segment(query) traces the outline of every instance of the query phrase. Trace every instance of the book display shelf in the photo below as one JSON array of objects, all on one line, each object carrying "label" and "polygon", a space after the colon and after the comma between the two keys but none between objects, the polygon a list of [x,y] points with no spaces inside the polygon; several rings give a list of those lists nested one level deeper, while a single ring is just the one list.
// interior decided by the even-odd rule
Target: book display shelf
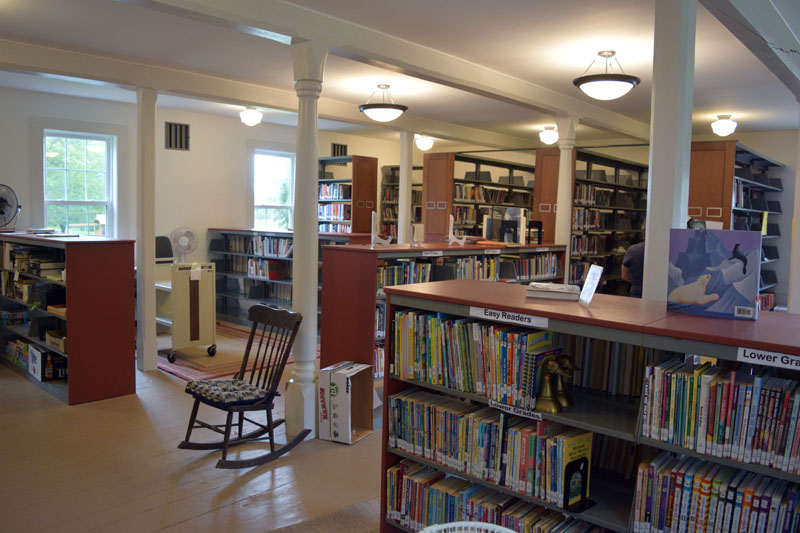
[{"label": "book display shelf", "polygon": [[[495,520],[526,506],[538,506],[616,532],[664,529],[670,520],[690,520],[704,531],[750,530],[744,514],[714,515],[727,502],[751,491],[753,531],[797,531],[800,465],[787,468],[789,457],[797,458],[800,346],[793,332],[800,326],[800,316],[785,313],[762,313],[757,322],[702,317],[667,312],[665,302],[596,294],[589,308],[573,301],[526,299],[524,285],[494,284],[469,279],[387,287],[381,488],[382,531],[408,531],[409,515],[399,516],[393,494],[397,474],[423,465],[404,485],[426,494],[427,508],[406,507],[413,525],[449,510],[436,507],[437,500],[463,506],[473,487],[491,492],[475,505],[489,505]],[[556,437],[593,432],[588,506],[564,510],[551,493],[535,491],[543,475],[547,489],[564,481],[545,464],[545,472],[515,467],[541,459],[535,440],[550,423],[563,424]],[[536,408],[553,376],[517,378],[520,336],[549,333],[562,354],[570,356],[575,367],[569,373],[573,403],[560,411],[531,410],[514,403],[518,392],[535,382]],[[703,403],[700,384],[687,380],[711,368],[720,368],[716,386],[721,398],[737,398],[737,386],[743,391],[752,379],[763,379],[768,408],[751,407],[757,429],[751,440],[743,439],[754,450],[764,450],[758,461],[734,459],[723,451],[744,424],[736,424],[744,402],[730,401],[731,409]],[[704,419],[715,432],[708,443],[717,443],[719,451],[700,452],[680,440]],[[486,446],[463,436],[489,431]],[[653,438],[653,425],[673,431],[667,438]],[[496,470],[474,470],[475,462],[494,461]],[[748,481],[721,489],[720,482],[739,476]],[[686,480],[676,484],[674,476],[691,464]],[[674,372],[663,380],[653,369],[666,368]],[[416,338],[429,326],[433,342]],[[402,432],[413,427],[412,447]],[[500,344],[494,352],[488,343],[495,335]],[[676,500],[688,504],[684,509],[666,504]],[[673,387],[656,390],[654,383],[671,383]],[[439,490],[447,495],[430,501],[429,496]]]},{"label": "book display shelf", "polygon": [[780,198],[783,188],[780,178],[770,176],[770,172],[785,166],[732,140],[725,141],[693,142],[692,146],[689,203],[689,216],[699,220],[721,222],[724,229],[752,231],[762,231],[762,249],[760,291],[761,309],[770,310],[775,306],[774,289],[779,280],[774,269],[780,259],[777,244],[781,237],[782,213]]},{"label": "book display shelf", "polygon": [[451,246],[441,243],[424,243],[419,247],[397,244],[372,249],[369,245],[323,246],[322,299],[320,365],[321,369],[344,360],[373,365],[377,376],[383,376],[383,357],[385,337],[385,298],[383,287],[436,280],[469,278],[516,283],[543,281],[563,282],[564,246],[544,245],[511,246],[470,244],[462,246]]},{"label": "book display shelf", "polygon": [[2,282],[0,339],[3,343],[1,362],[44,390],[70,405],[135,393],[135,302],[134,241],[108,239],[97,237],[42,237],[18,233],[0,234],[2,250],[0,277]]},{"label": "book display shelf", "polygon": [[[256,304],[263,304],[288,309],[292,307],[292,290],[293,232],[288,232],[222,228],[208,228],[209,259],[215,263],[217,280],[216,284],[217,316],[221,319],[247,325],[249,307]],[[320,246],[370,242],[370,234],[358,234],[320,233],[319,238]]]},{"label": "book display shelf", "polygon": [[571,245],[570,250],[570,283],[579,284],[591,265],[598,264],[604,268],[599,291],[605,293],[626,294],[627,286],[621,279],[622,260],[628,247],[642,239],[642,225],[645,219],[647,206],[647,168],[642,166],[577,150],[575,167]]},{"label": "book display shelf", "polygon": [[377,158],[360,156],[319,157],[318,196],[318,217],[320,233],[371,233],[371,213],[376,211],[377,185]]},{"label": "book display shelf", "polygon": [[[397,239],[399,185],[399,165],[382,166],[382,180],[380,194],[380,233],[392,238],[395,243]],[[422,219],[422,199],[421,166],[413,166],[411,175],[420,178],[411,185],[411,214],[410,219],[411,223],[420,223]]]},{"label": "book display shelf", "polygon": [[422,221],[425,226],[425,242],[440,242],[446,240],[449,226],[449,214],[454,216],[454,231],[457,235],[482,236],[484,215],[502,218],[506,209],[515,207],[533,210],[534,180],[534,166],[500,161],[459,153],[433,153],[424,155],[422,203]]}]

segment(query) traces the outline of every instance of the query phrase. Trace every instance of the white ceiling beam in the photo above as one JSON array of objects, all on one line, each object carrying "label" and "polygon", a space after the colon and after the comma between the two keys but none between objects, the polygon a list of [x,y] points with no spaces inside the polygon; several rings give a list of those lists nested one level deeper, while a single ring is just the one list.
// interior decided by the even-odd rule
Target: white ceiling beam
[{"label": "white ceiling beam", "polygon": [[266,31],[327,44],[334,54],[385,68],[408,75],[555,116],[575,114],[581,117],[581,123],[610,130],[639,139],[648,139],[649,125],[581,100],[558,93],[529,82],[427,47],[380,32],[363,26],[278,0],[167,0],[117,0],[234,28],[251,34]]},{"label": "white ceiling beam", "polygon": [[[294,92],[251,83],[237,81],[184,70],[152,65],[116,58],[15,41],[0,39],[0,69],[20,72],[37,73],[100,83],[111,86],[132,90],[142,87],[154,89],[161,93],[245,106],[255,106],[297,112],[298,100]],[[390,125],[388,129],[422,132],[443,139],[489,146],[518,148],[531,146],[534,133],[530,138],[506,135],[482,129],[467,127],[410,115],[405,115]],[[322,97],[319,102],[319,117],[376,127],[376,123],[366,118],[354,105]]]},{"label": "white ceiling beam", "polygon": [[800,100],[800,4],[795,0],[700,0],[700,3],[730,31]]}]

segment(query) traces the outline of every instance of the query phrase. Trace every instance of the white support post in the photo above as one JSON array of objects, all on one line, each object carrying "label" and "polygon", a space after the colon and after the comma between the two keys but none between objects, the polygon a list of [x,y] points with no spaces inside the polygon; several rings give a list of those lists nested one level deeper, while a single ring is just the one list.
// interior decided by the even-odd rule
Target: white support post
[{"label": "white support post", "polygon": [[136,251],[137,277],[137,303],[136,308],[137,330],[137,368],[142,371],[157,370],[157,362],[155,272],[155,144],[157,91],[147,88],[138,88],[137,93],[137,206],[138,214]]},{"label": "white support post", "polygon": [[691,146],[691,120],[693,104],[693,81],[697,0],[655,0],[655,23],[649,169],[643,288],[643,298],[666,300],[667,292],[669,233],[670,228],[684,228],[688,219],[688,201]]},{"label": "white support post", "polygon": [[791,222],[792,225],[790,233],[791,243],[790,266],[789,271],[790,275],[788,297],[788,311],[791,313],[800,313],[800,131],[798,131],[798,144],[795,169],[796,169],[794,188],[794,199],[793,216]]},{"label": "white support post", "polygon": [[410,243],[411,223],[411,190],[413,162],[414,132],[400,131],[400,157],[398,201],[397,230],[397,242],[405,244]]},{"label": "white support post", "polygon": [[322,86],[324,66],[328,47],[307,41],[291,45],[291,54],[294,68],[295,88],[299,100],[298,109],[294,214],[294,240],[292,270],[293,310],[302,312],[303,318],[293,349],[294,364],[286,395],[285,419],[287,436],[291,437],[306,429],[312,430],[308,438],[315,438],[316,405],[315,363],[318,343],[317,311],[318,307],[318,230],[317,217],[318,195],[318,172],[317,105]]},{"label": "white support post", "polygon": [[573,187],[573,152],[575,145],[575,132],[578,120],[576,116],[556,117],[557,128],[559,135],[558,145],[560,152],[556,204],[555,243],[567,246],[563,268],[566,282],[569,282],[569,264],[570,258],[572,209]]}]

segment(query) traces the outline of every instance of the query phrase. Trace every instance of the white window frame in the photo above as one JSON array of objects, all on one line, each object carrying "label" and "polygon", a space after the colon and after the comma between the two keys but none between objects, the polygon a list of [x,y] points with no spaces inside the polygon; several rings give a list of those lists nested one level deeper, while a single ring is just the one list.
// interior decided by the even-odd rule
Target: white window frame
[{"label": "white window frame", "polygon": [[[296,174],[296,155],[293,145],[278,143],[266,143],[250,141],[248,145],[248,174],[246,211],[247,215],[247,225],[251,228],[255,228],[255,210],[262,208],[269,208],[289,209],[289,220],[288,229],[278,231],[293,231],[294,223],[295,186]],[[255,155],[270,155],[289,158],[291,162],[291,189],[290,193],[291,203],[286,205],[278,204],[263,205],[255,203],[254,193],[255,181]],[[259,231],[274,231],[261,229]]]},{"label": "white window frame", "polygon": [[84,206],[102,206],[106,207],[105,237],[112,237],[116,235],[116,207],[114,199],[116,198],[117,166],[117,148],[118,140],[116,135],[45,129],[42,138],[42,183],[43,191],[46,190],[45,182],[46,178],[46,145],[45,140],[48,136],[84,140],[101,140],[107,142],[106,159],[106,193],[107,201],[93,201],[85,200],[81,201],[69,200],[47,200],[42,194],[45,224],[48,205],[59,205],[68,206],[73,205]]},{"label": "white window frame", "polygon": [[108,196],[111,207],[107,213],[106,228],[106,238],[116,238],[120,232],[119,220],[129,220],[129,227],[126,231],[135,235],[135,212],[135,205],[119,205],[120,190],[125,190],[127,195],[135,194],[135,183],[124,182],[126,175],[130,174],[128,152],[128,126],[114,124],[90,122],[59,118],[30,117],[30,138],[31,200],[27,206],[31,212],[30,225],[36,227],[43,227],[46,221],[45,216],[44,183],[45,175],[45,136],[52,132],[77,134],[78,137],[95,135],[100,137],[115,136],[114,164],[109,168],[112,184]]}]

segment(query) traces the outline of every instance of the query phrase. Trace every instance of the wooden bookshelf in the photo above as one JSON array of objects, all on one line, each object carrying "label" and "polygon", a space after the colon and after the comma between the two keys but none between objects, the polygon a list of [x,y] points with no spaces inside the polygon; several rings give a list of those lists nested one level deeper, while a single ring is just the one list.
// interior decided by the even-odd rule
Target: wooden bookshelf
[{"label": "wooden bookshelf", "polygon": [[[39,280],[43,291],[50,285],[57,285],[66,287],[67,319],[36,308],[33,301],[24,302],[7,296],[2,299],[28,307],[29,321],[23,324],[0,326],[0,338],[5,352],[7,342],[17,339],[65,357],[67,361],[68,376],[66,380],[40,382],[26,370],[0,356],[0,361],[42,389],[71,405],[135,393],[135,302],[134,241],[89,237],[51,238],[18,234],[0,234],[0,242],[3,248],[3,270],[10,280],[27,278]],[[18,269],[8,260],[10,251],[16,247],[28,247],[34,252],[62,259],[66,263],[67,281],[52,281]],[[47,329],[67,329],[67,351],[56,350],[47,346],[44,339],[30,331],[31,320]]]},{"label": "wooden bookshelf", "polygon": [[[377,366],[375,356],[383,345],[384,327],[377,319],[385,305],[385,299],[379,292],[379,272],[381,268],[415,263],[431,265],[431,277],[455,275],[445,265],[459,260],[513,263],[516,270],[516,261],[533,261],[537,257],[553,254],[558,262],[554,275],[521,276],[519,272],[501,280],[508,282],[548,281],[563,282],[564,246],[532,245],[509,247],[501,244],[493,245],[470,244],[462,246],[451,246],[441,243],[424,243],[419,247],[397,244],[372,248],[366,245],[322,246],[323,268],[322,274],[321,349],[320,360],[321,368],[346,360]],[[500,269],[496,278],[500,282],[500,274],[506,269]],[[376,374],[381,375],[380,368],[376,368]]]},{"label": "wooden bookshelf", "polygon": [[[318,198],[319,202],[318,213],[320,232],[349,233],[371,233],[371,213],[376,211],[377,185],[377,158],[353,155],[354,156],[319,157]],[[326,193],[326,188],[337,189],[336,194]],[[335,209],[335,213],[328,212]],[[344,194],[338,193],[344,190]]]},{"label": "wooden bookshelf", "polygon": [[646,216],[647,198],[647,167],[586,152],[575,150],[575,171],[573,183],[573,211],[570,256],[570,283],[578,284],[593,263],[604,268],[599,292],[627,295],[627,284],[621,281],[621,267],[624,254],[630,245],[642,239],[641,228]]},{"label": "wooden bookshelf", "polygon": [[425,153],[423,168],[422,221],[425,226],[425,242],[441,242],[447,239],[449,215],[453,214],[456,220],[453,231],[458,235],[482,236],[482,215],[494,207],[520,207],[532,210],[534,206],[534,191],[533,180],[535,170],[533,166],[489,159],[461,153]]},{"label": "wooden bookshelf", "polygon": [[[399,205],[399,165],[382,166],[382,179],[380,191],[380,223],[379,230],[381,234],[391,237],[393,242],[397,242],[397,232]],[[418,183],[412,183],[411,213],[410,219],[411,223],[420,223],[422,218],[421,210],[422,202],[422,184],[420,179]],[[413,166],[411,171],[421,176],[422,166]]]},{"label": "wooden bookshelf", "polygon": [[[783,188],[780,178],[770,176],[771,172],[784,166],[780,163],[758,153],[734,140],[698,142],[692,143],[690,185],[688,215],[694,219],[721,222],[724,229],[752,231],[762,231],[766,219],[767,230],[763,238],[761,293],[772,290],[779,282],[774,269],[779,258],[776,240],[781,239],[782,211],[780,199]],[[773,293],[772,305],[761,308],[768,311],[775,305]]]},{"label": "wooden bookshelf", "polygon": [[[800,325],[800,315],[764,312],[756,322],[701,317],[668,312],[664,301],[633,299],[597,293],[588,309],[574,301],[527,299],[524,286],[467,280],[456,280],[390,287],[386,287],[388,320],[392,320],[395,310],[412,309],[444,314],[454,317],[475,317],[474,310],[487,309],[546,319],[549,331],[683,353],[699,353],[724,360],[736,361],[739,347],[779,352],[791,358],[800,357],[800,345],[794,332]],[[597,398],[594,394],[574,391],[575,405],[557,414],[540,413],[536,416],[575,427],[676,453],[683,454],[796,483],[800,483],[800,476],[757,465],[697,453],[687,449],[642,437],[640,428],[643,407],[624,401],[617,402],[611,397]],[[597,504],[581,513],[571,513],[577,518],[614,531],[630,531],[633,526],[634,493],[629,486],[593,471],[589,496]],[[539,505],[553,508],[550,504],[471,477],[433,461],[389,447],[389,424],[385,423],[383,429],[381,484],[381,518],[386,518],[386,470],[403,459],[409,459],[450,474]],[[479,404],[487,404],[486,398],[411,379],[402,379],[390,372],[394,329],[388,328],[385,368],[383,418],[389,420],[389,397],[411,387],[433,391]],[[380,529],[385,532],[405,530],[387,519]]]},{"label": "wooden bookshelf", "polygon": [[[217,279],[216,293],[218,318],[247,325],[248,310],[252,305],[263,304],[288,309],[292,308],[292,285],[291,274],[293,258],[292,251],[293,233],[286,231],[265,231],[253,229],[219,228],[208,228],[209,259],[215,263]],[[340,245],[352,243],[370,243],[370,234],[360,233],[319,233],[320,245]],[[248,271],[247,265],[250,260],[257,262],[270,262],[280,274],[272,279]],[[279,253],[266,253],[259,242],[285,243],[283,248],[272,250]]]}]

